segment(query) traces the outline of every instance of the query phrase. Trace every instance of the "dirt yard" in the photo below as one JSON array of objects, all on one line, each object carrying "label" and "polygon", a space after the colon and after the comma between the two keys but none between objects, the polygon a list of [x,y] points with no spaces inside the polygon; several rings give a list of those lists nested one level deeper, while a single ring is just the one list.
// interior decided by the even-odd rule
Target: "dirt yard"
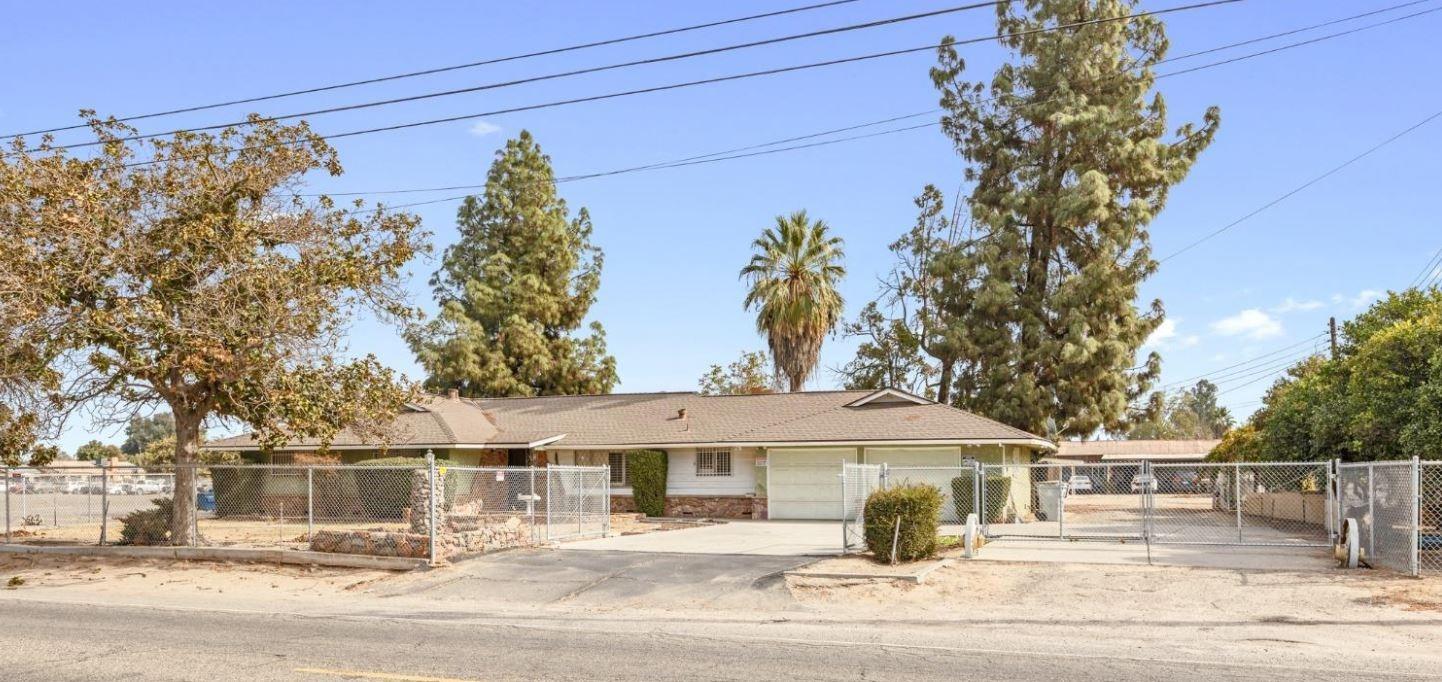
[{"label": "dirt yard", "polygon": [[[810,607],[840,614],[904,613],[916,617],[967,614],[1044,618],[1047,614],[1102,617],[1140,622],[1156,620],[1195,622],[1226,618],[1372,621],[1403,612],[1417,618],[1442,619],[1442,579],[1416,579],[1379,571],[1248,571],[1161,566],[1121,566],[1081,564],[986,562],[956,559],[929,574],[921,585],[882,581],[788,577],[788,587],[797,600]],[[806,570],[820,572],[894,571],[862,557],[840,557],[811,564]]]}]

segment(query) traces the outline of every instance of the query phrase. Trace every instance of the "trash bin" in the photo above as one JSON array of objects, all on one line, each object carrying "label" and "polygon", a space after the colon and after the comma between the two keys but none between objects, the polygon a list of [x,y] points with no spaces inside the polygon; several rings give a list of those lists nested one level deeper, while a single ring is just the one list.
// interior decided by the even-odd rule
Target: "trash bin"
[{"label": "trash bin", "polygon": [[1036,484],[1038,499],[1038,516],[1044,521],[1058,521],[1061,516],[1067,489],[1067,483],[1059,481],[1047,481]]},{"label": "trash bin", "polygon": [[216,508],[214,491],[198,491],[196,498],[196,503],[198,511],[208,511],[213,512]]}]

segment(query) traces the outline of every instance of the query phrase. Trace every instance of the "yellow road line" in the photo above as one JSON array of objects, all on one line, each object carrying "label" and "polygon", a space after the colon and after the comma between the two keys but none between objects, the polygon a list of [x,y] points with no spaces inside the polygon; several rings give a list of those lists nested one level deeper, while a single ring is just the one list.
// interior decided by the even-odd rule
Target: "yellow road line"
[{"label": "yellow road line", "polygon": [[379,672],[340,670],[317,668],[296,668],[293,672],[342,677],[356,679],[373,679],[406,682],[474,682],[476,681],[457,678],[447,678],[411,675],[395,674]]}]

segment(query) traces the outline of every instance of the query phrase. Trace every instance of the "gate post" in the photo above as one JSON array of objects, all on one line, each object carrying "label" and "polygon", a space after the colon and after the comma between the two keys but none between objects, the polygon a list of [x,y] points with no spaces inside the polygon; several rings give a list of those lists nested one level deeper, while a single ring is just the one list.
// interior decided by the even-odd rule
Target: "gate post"
[{"label": "gate post", "polygon": [[1411,502],[1411,526],[1410,549],[1409,553],[1411,574],[1415,577],[1420,575],[1419,553],[1420,547],[1420,517],[1421,495],[1420,460],[1419,456],[1413,456],[1411,463],[1411,476],[1413,488],[1413,498]]},{"label": "gate post", "polygon": [[1154,508],[1154,502],[1152,498],[1152,488],[1154,484],[1154,475],[1151,469],[1151,461],[1142,459],[1141,466],[1141,503],[1143,512],[1142,517],[1142,534],[1145,541],[1150,543],[1152,539]]},{"label": "gate post", "polygon": [[313,487],[313,475],[314,469],[312,464],[306,467],[307,479],[307,541],[313,541],[314,530]]},{"label": "gate post", "polygon": [[984,526],[984,521],[981,520],[982,515],[981,508],[981,491],[984,487],[982,481],[982,471],[980,462],[974,459],[971,463],[971,467],[973,471],[973,511],[976,515],[978,519],[978,524]]},{"label": "gate post", "polygon": [[433,451],[428,449],[425,454],[428,484],[427,495],[428,530],[429,534],[428,563],[433,566],[437,563],[437,515],[439,505],[436,495],[436,484],[437,470]]},{"label": "gate post", "polygon": [[11,543],[11,522],[10,499],[11,473],[10,467],[6,466],[4,469],[4,482],[5,524],[5,544]]},{"label": "gate post", "polygon": [[108,492],[109,488],[108,477],[109,461],[102,465],[101,471],[102,495],[102,502],[101,509],[102,515],[99,541],[99,545],[105,546],[107,538],[108,502]]},{"label": "gate post", "polygon": [[1334,458],[1328,464],[1326,508],[1325,512],[1329,529],[1329,540],[1330,544],[1336,545],[1339,541],[1341,502],[1338,460]]},{"label": "gate post", "polygon": [[1238,543],[1242,541],[1243,537],[1241,472],[1240,469],[1240,462],[1234,462],[1234,503]]},{"label": "gate post", "polygon": [[1375,489],[1374,474],[1375,468],[1373,463],[1369,462],[1367,466],[1367,479],[1368,519],[1367,524],[1368,528],[1367,537],[1368,543],[1367,554],[1367,558],[1370,562],[1375,556]]}]

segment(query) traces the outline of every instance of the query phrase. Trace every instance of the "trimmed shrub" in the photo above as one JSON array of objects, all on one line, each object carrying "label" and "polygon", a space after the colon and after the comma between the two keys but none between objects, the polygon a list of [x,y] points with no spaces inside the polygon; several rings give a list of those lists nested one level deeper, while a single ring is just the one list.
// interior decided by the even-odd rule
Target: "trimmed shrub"
[{"label": "trimmed shrub", "polygon": [[120,517],[121,526],[121,545],[157,545],[168,544],[170,523],[173,517],[173,504],[170,497],[152,499],[153,508],[136,510]]},{"label": "trimmed shrub", "polygon": [[908,484],[876,490],[867,498],[864,511],[864,533],[866,545],[877,561],[889,561],[892,555],[893,542],[895,538],[896,558],[900,561],[912,561],[931,557],[936,551],[938,530],[943,497],[939,488],[924,484]]},{"label": "trimmed shrub", "polygon": [[668,462],[667,453],[659,450],[636,450],[625,452],[626,464],[632,490],[633,499],[638,511],[652,517],[664,516],[667,487]]},{"label": "trimmed shrub", "polygon": [[[1002,515],[1006,502],[1010,495],[1011,478],[1007,476],[988,476],[984,479],[986,508],[979,516],[979,523],[1002,522]],[[974,500],[973,476],[969,475],[952,478],[951,483],[953,504],[959,522],[964,522],[968,514],[977,510]]]}]

